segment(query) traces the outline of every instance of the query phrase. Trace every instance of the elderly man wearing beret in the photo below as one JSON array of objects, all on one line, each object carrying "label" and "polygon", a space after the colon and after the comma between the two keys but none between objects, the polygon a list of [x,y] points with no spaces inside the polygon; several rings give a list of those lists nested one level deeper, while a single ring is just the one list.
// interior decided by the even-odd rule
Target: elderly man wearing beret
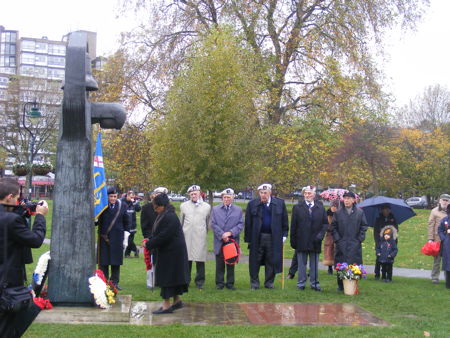
[{"label": "elderly man wearing beret", "polygon": [[[355,204],[356,198],[355,194],[352,192],[346,192],[343,194],[344,206],[336,211],[331,224],[332,232],[335,243],[335,263],[362,264],[362,243],[365,239],[365,234],[368,228],[367,220],[362,209],[357,208]],[[337,279],[339,291],[343,291],[343,281],[338,277]]]},{"label": "elderly man wearing beret", "polygon": [[304,290],[307,278],[307,263],[309,257],[310,275],[310,286],[312,290],[321,291],[318,276],[318,264],[322,241],[328,226],[327,215],[322,203],[314,200],[316,193],[314,186],[307,186],[302,189],[304,200],[295,205],[292,210],[290,240],[292,248],[296,250],[297,256],[299,273],[297,287],[300,290]]},{"label": "elderly man wearing beret", "polygon": [[[110,277],[111,280],[120,291],[121,289],[119,285],[120,275],[120,267],[123,263],[123,253],[125,232],[129,232],[131,223],[131,219],[128,215],[126,205],[119,200],[117,192],[114,188],[109,188],[107,192],[108,194],[108,207],[100,216],[98,221],[99,229],[99,262],[100,268],[103,272],[106,278]],[[111,266],[111,275],[109,275],[109,266]]]},{"label": "elderly man wearing beret", "polygon": [[275,275],[282,272],[283,244],[287,237],[289,228],[287,211],[285,203],[282,199],[272,196],[272,185],[265,183],[258,187],[258,191],[259,197],[250,201],[247,206],[245,220],[245,242],[249,243],[249,266],[251,289],[255,290],[260,287],[259,276],[260,265],[265,265],[265,279],[264,286],[268,289],[273,289],[274,285]]},{"label": "elderly man wearing beret", "polygon": [[[214,233],[214,252],[216,256],[216,275],[215,280],[217,289],[223,289],[224,287],[225,266],[224,257],[222,251],[222,245],[232,239],[239,243],[239,235],[243,228],[243,216],[241,207],[233,205],[234,195],[234,189],[228,188],[221,192],[222,204],[213,207],[211,215],[211,227]],[[230,265],[226,264],[227,275],[225,285],[227,289],[235,290],[234,285],[235,280],[234,275],[234,265]]]},{"label": "elderly man wearing beret", "polygon": [[205,280],[205,265],[207,254],[207,232],[209,221],[211,208],[209,204],[203,201],[200,196],[201,191],[199,185],[191,185],[188,189],[190,200],[181,204],[180,209],[180,217],[188,252],[189,269],[189,273],[191,276],[192,263],[196,261],[196,270],[195,283],[198,289],[202,291]]}]

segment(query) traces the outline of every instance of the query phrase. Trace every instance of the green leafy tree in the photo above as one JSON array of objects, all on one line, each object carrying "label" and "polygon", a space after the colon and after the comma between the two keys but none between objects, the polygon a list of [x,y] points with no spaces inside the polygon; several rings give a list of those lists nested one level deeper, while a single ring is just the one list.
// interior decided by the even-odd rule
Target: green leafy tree
[{"label": "green leafy tree", "polygon": [[252,143],[258,130],[255,100],[257,87],[255,83],[254,63],[250,53],[241,48],[234,36],[226,29],[218,29],[205,37],[192,55],[188,66],[177,78],[168,95],[166,117],[162,120],[156,121],[152,129],[148,131],[155,140],[152,149],[154,160],[154,176],[172,189],[180,190],[191,184],[199,184],[203,190],[211,191],[231,186],[243,185],[247,180],[254,160]]},{"label": "green leafy tree", "polygon": [[[133,81],[136,93],[153,94],[154,101],[163,104],[165,90],[179,70],[183,68],[193,44],[205,33],[225,23],[233,26],[240,34],[242,44],[250,47],[265,68],[265,76],[260,79],[266,89],[260,100],[264,100],[264,117],[272,124],[282,123],[288,114],[308,114],[314,105],[311,95],[320,93],[326,97],[333,97],[340,91],[330,85],[329,76],[337,69],[348,76],[359,80],[359,91],[348,91],[352,96],[344,95],[334,102],[335,106],[347,100],[351,102],[355,97],[369,105],[381,95],[378,83],[379,74],[372,60],[373,45],[381,44],[383,32],[400,23],[405,27],[412,27],[426,4],[427,0],[359,0],[347,1],[325,0],[294,1],[280,0],[259,1],[247,0],[185,0],[181,1],[165,0],[156,2],[148,0],[123,0],[125,11],[131,6],[142,16],[148,12],[148,20],[139,29],[124,35],[123,45],[133,66],[128,69],[138,77],[138,81]],[[345,85],[341,91],[347,91]]]}]

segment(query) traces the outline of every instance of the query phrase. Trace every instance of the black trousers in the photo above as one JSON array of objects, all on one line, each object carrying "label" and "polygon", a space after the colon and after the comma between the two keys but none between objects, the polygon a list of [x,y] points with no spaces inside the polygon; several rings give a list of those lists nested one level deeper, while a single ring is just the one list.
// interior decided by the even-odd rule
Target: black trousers
[{"label": "black trousers", "polygon": [[380,277],[381,265],[381,264],[378,260],[378,255],[376,259],[375,267],[374,271],[375,277]]},{"label": "black trousers", "polygon": [[[223,253],[221,251],[220,254],[216,256],[216,271],[215,280],[216,286],[221,287],[225,285],[228,289],[234,286],[235,278],[234,269],[235,271],[235,266],[226,264],[224,261]],[[226,268],[226,282],[224,285],[225,272],[225,266]]]},{"label": "black trousers", "polygon": [[292,257],[291,265],[289,269],[289,274],[293,276],[295,276],[295,275],[298,270],[298,265],[297,252],[294,252],[293,259]]},{"label": "black trousers", "polygon": [[445,276],[446,288],[449,289],[450,289],[450,271],[445,271]]},{"label": "black trousers", "polygon": [[6,338],[13,337],[17,337],[19,336],[15,333],[15,329],[13,323],[15,318],[15,314],[13,313],[6,313],[0,312],[0,337],[8,337]]},{"label": "black trousers", "polygon": [[383,279],[392,280],[392,277],[393,263],[381,263],[381,268],[382,276],[381,278]]},{"label": "black trousers", "polygon": [[[205,281],[205,262],[197,262],[196,260],[196,270],[195,283],[197,287],[203,287],[203,285]],[[189,276],[191,276],[192,266],[192,262],[194,261],[189,261]]]},{"label": "black trousers", "polygon": [[129,256],[131,252],[137,253],[137,248],[134,242],[135,232],[131,232],[128,238],[128,243],[127,247],[125,251],[125,256]]},{"label": "black trousers", "polygon": [[272,236],[271,234],[261,233],[260,238],[259,248],[255,248],[254,250],[258,250],[257,257],[257,265],[256,274],[251,274],[250,276],[251,288],[259,288],[260,284],[259,279],[259,274],[260,266],[264,264],[265,266],[265,279],[264,286],[267,288],[273,288],[274,285],[275,273],[273,262],[273,255]]},{"label": "black trousers", "polygon": [[101,265],[100,268],[103,273],[104,273],[105,277],[108,281],[109,278],[115,285],[118,285],[119,284],[120,276],[120,265],[111,265],[111,276],[109,274],[109,265]]}]

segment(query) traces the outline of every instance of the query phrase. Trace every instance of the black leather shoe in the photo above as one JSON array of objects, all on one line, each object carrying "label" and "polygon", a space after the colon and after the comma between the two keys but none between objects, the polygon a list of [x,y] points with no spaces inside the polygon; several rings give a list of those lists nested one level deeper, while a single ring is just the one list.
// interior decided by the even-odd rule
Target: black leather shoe
[{"label": "black leather shoe", "polygon": [[294,275],[290,273],[288,273],[287,278],[288,279],[294,279],[295,275]]},{"label": "black leather shoe", "polygon": [[225,287],[222,285],[217,285],[216,288],[217,290],[221,290]]},{"label": "black leather shoe", "polygon": [[237,289],[233,286],[226,286],[226,288],[233,291]]},{"label": "black leather shoe", "polygon": [[296,288],[299,290],[303,290],[301,291],[305,290],[305,286],[301,286]]},{"label": "black leather shoe", "polygon": [[379,275],[375,275],[374,279],[377,280],[381,279],[380,278],[380,276]]},{"label": "black leather shoe", "polygon": [[169,308],[173,310],[171,311],[183,308],[185,304],[181,301],[180,301],[176,303],[171,306],[171,307]]},{"label": "black leather shoe", "polygon": [[251,290],[257,290],[260,288],[258,287],[251,287]]},{"label": "black leather shoe", "polygon": [[152,314],[162,314],[173,313],[172,307],[166,308],[168,309],[163,309],[162,307],[157,310],[153,311]]},{"label": "black leather shoe", "polygon": [[323,290],[319,287],[311,287],[312,290],[320,292],[321,291]]},{"label": "black leather shoe", "polygon": [[265,286],[266,289],[274,289],[274,286],[270,285],[269,286]]},{"label": "black leather shoe", "polygon": [[337,290],[339,292],[343,292],[344,291],[343,288],[338,287]]},{"label": "black leather shoe", "polygon": [[197,289],[201,291],[203,290],[203,286],[201,285],[197,285]]}]

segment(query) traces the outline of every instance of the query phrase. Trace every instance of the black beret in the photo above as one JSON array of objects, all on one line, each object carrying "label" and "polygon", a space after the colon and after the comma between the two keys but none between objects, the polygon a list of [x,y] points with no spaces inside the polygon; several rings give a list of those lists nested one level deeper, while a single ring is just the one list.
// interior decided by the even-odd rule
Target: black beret
[{"label": "black beret", "polygon": [[343,196],[344,197],[350,197],[355,199],[356,197],[354,193],[350,191],[348,191],[344,193]]},{"label": "black beret", "polygon": [[108,196],[110,194],[117,194],[117,192],[116,188],[112,187],[110,187],[111,188],[108,188],[107,192]]}]

